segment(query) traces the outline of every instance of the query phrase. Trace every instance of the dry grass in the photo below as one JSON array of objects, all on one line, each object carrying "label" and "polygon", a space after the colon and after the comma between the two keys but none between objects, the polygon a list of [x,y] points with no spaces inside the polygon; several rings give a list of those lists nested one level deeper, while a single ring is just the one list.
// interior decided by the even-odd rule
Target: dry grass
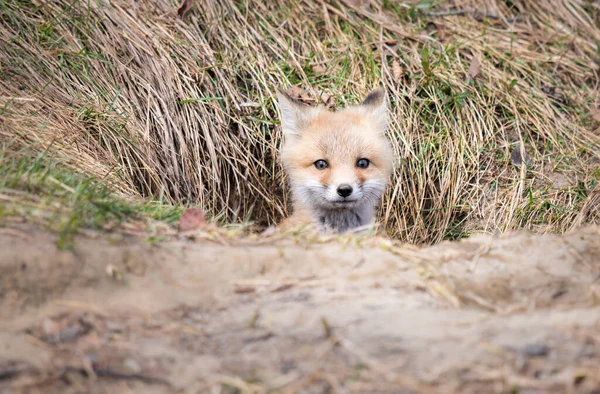
[{"label": "dry grass", "polygon": [[[563,231],[585,223],[599,221],[600,136],[598,119],[599,5],[586,1],[447,1],[432,7],[429,2],[358,1],[199,1],[183,20],[176,18],[178,4],[165,1],[0,1],[0,102],[0,138],[42,151],[52,144],[52,152],[72,166],[106,180],[115,189],[129,196],[152,196],[167,202],[200,204],[211,216],[233,223],[251,219],[265,225],[278,221],[289,209],[277,149],[280,137],[274,99],[275,87],[296,85],[332,95],[337,107],[356,102],[371,88],[384,83],[392,98],[393,123],[389,133],[400,160],[380,214],[389,235],[406,241],[431,243],[476,232],[526,228],[541,232]],[[510,155],[516,145],[523,146],[533,162],[528,168],[511,166]],[[452,15],[456,9],[471,11]]]}]

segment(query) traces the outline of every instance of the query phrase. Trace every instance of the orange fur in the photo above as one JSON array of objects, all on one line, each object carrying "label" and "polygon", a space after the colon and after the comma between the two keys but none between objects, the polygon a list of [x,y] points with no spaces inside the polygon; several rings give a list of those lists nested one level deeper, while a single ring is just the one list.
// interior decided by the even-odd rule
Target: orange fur
[{"label": "orange fur", "polygon": [[[285,139],[281,154],[284,166],[291,180],[294,214],[280,225],[288,227],[310,222],[320,225],[327,224],[335,230],[344,230],[372,220],[373,212],[390,177],[393,165],[393,153],[384,132],[387,121],[387,107],[383,90],[375,90],[362,105],[347,108],[338,112],[331,112],[321,109],[309,107],[296,103],[288,97],[280,93],[280,106],[282,110],[282,122]],[[345,198],[338,193],[340,185],[350,186],[353,194]],[[366,159],[370,162],[367,168],[359,168],[357,163],[361,159]],[[315,162],[319,160],[324,160],[328,166],[323,169],[316,168]]]}]

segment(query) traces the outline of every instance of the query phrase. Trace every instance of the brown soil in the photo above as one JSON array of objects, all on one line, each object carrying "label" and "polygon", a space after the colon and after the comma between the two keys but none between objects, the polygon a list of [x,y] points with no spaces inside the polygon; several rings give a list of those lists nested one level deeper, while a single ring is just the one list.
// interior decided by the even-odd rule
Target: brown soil
[{"label": "brown soil", "polygon": [[598,393],[600,389],[600,228],[590,227],[565,235],[538,236],[522,233],[496,237],[476,236],[468,240],[421,249],[394,246],[384,240],[372,239],[355,246],[353,242],[304,243],[291,240],[230,241],[224,242],[172,240],[156,246],[131,236],[92,234],[78,237],[73,251],[58,251],[55,235],[28,224],[0,228],[0,393],[175,393],[261,393],[265,392],[334,393]]}]

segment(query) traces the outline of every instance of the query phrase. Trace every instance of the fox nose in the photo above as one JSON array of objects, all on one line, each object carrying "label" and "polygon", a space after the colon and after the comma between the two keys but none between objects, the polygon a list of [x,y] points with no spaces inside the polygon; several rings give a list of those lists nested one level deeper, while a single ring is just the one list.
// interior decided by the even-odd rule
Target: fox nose
[{"label": "fox nose", "polygon": [[337,190],[337,194],[344,198],[349,196],[352,194],[353,190],[351,186],[347,184],[342,184],[338,186]]}]

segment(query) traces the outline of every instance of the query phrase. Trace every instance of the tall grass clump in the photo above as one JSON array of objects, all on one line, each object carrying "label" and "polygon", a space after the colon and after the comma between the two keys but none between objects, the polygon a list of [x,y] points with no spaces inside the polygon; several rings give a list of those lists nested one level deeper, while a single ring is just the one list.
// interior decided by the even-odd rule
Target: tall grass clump
[{"label": "tall grass clump", "polygon": [[0,1],[0,138],[41,151],[53,146],[53,153],[77,169],[103,179],[115,190],[133,196],[152,196],[168,202],[200,204],[209,214],[232,222],[252,220],[264,225],[279,221],[289,211],[285,181],[277,155],[280,137],[274,92],[276,87],[295,87],[305,101],[325,101],[334,108],[355,103],[373,87],[384,84],[390,94],[393,119],[389,134],[398,157],[396,170],[379,216],[392,237],[425,244],[459,238],[478,231],[504,231],[523,228],[541,232],[559,232],[600,219],[600,148],[598,82],[600,55],[599,5],[586,0],[562,1],[539,0],[507,1],[485,0],[426,1],[308,0],[283,1],[195,0],[190,11],[178,14],[178,1],[74,0],[38,1]]}]

